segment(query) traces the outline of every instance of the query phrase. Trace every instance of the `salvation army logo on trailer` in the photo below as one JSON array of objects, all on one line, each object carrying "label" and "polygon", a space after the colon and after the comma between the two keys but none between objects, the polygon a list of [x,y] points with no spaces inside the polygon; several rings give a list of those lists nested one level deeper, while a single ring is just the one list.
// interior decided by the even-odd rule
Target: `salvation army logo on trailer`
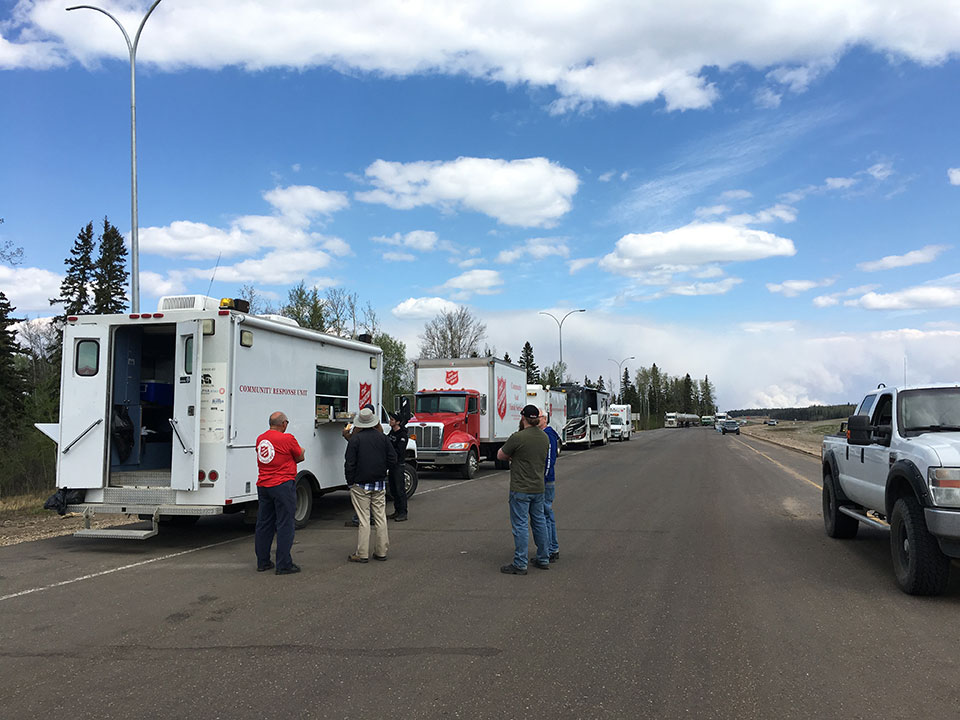
[{"label": "salvation army logo on trailer", "polygon": [[447,370],[446,373],[445,380],[448,385],[455,385],[459,383],[459,375],[457,370]]},{"label": "salvation army logo on trailer", "polygon": [[506,378],[497,378],[497,413],[501,420],[505,418],[507,406],[506,387]]},{"label": "salvation army logo on trailer", "polygon": [[361,409],[366,405],[372,404],[372,400],[371,383],[359,383],[359,405]]}]

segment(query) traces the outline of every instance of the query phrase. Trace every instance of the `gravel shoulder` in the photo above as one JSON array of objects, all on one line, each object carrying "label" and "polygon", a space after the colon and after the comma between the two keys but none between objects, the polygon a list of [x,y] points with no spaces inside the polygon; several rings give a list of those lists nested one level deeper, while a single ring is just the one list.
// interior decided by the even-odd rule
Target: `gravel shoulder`
[{"label": "gravel shoulder", "polygon": [[[38,497],[16,497],[8,500],[0,500],[0,546],[11,545],[63,535],[71,534],[83,528],[83,519],[80,513],[71,513],[61,516],[54,511],[41,508],[46,498]],[[137,516],[105,514],[95,516],[90,527],[101,528],[140,522]]]}]

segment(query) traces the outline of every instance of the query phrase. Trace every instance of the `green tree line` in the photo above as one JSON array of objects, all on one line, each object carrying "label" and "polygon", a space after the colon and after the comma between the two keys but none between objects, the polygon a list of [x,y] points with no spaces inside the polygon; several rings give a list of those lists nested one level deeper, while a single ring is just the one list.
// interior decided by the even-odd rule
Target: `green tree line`
[{"label": "green tree line", "polygon": [[801,408],[749,409],[732,410],[728,414],[732,417],[757,416],[768,417],[779,420],[815,421],[832,420],[839,418],[846,418],[851,415],[856,407],[856,404],[839,404],[837,405],[815,405]]}]

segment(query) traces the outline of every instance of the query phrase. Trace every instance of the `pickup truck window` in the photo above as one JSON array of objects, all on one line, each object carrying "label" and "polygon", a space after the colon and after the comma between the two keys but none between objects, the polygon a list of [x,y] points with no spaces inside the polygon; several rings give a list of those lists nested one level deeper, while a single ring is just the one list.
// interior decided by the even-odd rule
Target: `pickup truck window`
[{"label": "pickup truck window", "polygon": [[911,436],[927,432],[953,432],[960,431],[960,388],[928,388],[930,389],[908,390],[902,391],[898,396],[898,424],[903,434]]},{"label": "pickup truck window", "polygon": [[880,397],[873,415],[872,423],[874,426],[883,425],[891,425],[893,417],[893,399],[891,394],[883,394]]},{"label": "pickup truck window", "polygon": [[869,394],[861,402],[858,408],[854,414],[857,415],[865,415],[869,416],[877,396],[874,394]]}]

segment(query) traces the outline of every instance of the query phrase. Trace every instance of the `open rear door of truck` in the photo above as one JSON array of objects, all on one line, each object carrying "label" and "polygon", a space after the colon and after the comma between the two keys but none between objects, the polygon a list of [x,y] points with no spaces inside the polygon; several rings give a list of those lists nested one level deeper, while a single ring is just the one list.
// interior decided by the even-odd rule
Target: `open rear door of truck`
[{"label": "open rear door of truck", "polygon": [[77,323],[68,325],[64,328],[62,393],[70,398],[70,411],[61,413],[58,453],[58,477],[64,488],[100,488],[104,486],[107,431],[110,425],[108,393],[110,374],[109,325]]},{"label": "open rear door of truck", "polygon": [[181,490],[198,490],[200,422],[201,374],[202,324],[199,319],[177,322],[176,340],[174,398],[173,415],[170,421],[173,432],[171,470],[171,488]]}]

